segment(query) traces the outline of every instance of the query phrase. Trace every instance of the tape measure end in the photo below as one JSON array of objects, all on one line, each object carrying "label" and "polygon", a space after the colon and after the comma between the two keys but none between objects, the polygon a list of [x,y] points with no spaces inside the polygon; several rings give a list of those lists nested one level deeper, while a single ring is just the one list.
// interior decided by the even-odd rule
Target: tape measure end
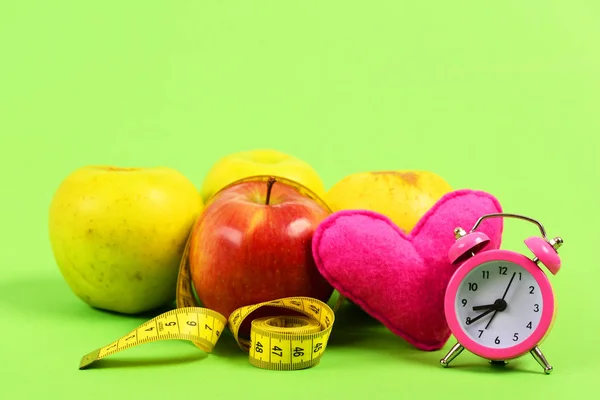
[{"label": "tape measure end", "polygon": [[80,362],[79,366],[79,370],[81,370],[85,369],[90,365],[96,361],[98,360],[99,352],[100,354],[100,349],[98,349],[94,351],[83,356]]}]

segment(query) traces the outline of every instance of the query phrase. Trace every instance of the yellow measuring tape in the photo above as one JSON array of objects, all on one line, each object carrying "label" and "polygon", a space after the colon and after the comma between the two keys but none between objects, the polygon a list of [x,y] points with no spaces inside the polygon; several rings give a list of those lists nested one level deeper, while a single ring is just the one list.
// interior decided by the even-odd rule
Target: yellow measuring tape
[{"label": "yellow measuring tape", "polygon": [[[190,233],[183,255],[178,274],[176,297],[177,308],[162,314],[142,324],[127,334],[116,340],[83,356],[78,369],[83,369],[101,359],[121,351],[146,343],[173,339],[190,341],[203,351],[210,353],[216,345],[224,330],[228,328],[241,349],[249,354],[249,362],[256,367],[271,370],[296,370],[311,367],[319,363],[326,348],[334,321],[334,311],[340,306],[344,299],[341,294],[333,310],[324,302],[308,297],[287,297],[240,308],[236,310],[226,319],[222,314],[209,309],[200,307],[193,294],[188,254],[191,240]],[[257,318],[251,322],[250,338],[239,337],[239,330],[244,320],[253,312],[266,306],[294,310],[304,315],[296,316],[281,316]]]}]

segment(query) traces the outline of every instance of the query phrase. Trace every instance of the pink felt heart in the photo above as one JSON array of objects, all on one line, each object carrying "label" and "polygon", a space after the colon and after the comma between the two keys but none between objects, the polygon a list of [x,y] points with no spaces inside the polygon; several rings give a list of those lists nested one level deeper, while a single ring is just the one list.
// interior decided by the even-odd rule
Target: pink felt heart
[{"label": "pink felt heart", "polygon": [[[382,214],[366,210],[344,210],[333,213],[318,226],[313,237],[312,249],[316,264],[321,273],[339,293],[353,302],[396,334],[419,349],[428,351],[441,349],[451,335],[444,314],[443,301],[446,287],[456,267],[448,261],[448,251],[455,241],[454,230],[458,226],[468,231],[483,214],[503,212],[496,197],[486,192],[463,189],[446,194],[423,216],[410,233],[406,234],[388,218]],[[477,230],[489,235],[490,242],[485,249],[499,248],[504,224],[501,218],[484,219]]]}]

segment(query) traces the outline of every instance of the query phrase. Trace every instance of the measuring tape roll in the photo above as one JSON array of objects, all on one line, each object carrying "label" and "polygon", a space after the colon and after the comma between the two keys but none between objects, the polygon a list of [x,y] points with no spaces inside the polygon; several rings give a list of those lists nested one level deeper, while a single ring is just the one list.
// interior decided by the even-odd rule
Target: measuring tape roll
[{"label": "measuring tape roll", "polygon": [[[212,310],[200,307],[182,307],[164,313],[142,324],[127,334],[105,346],[91,352],[82,357],[79,369],[84,369],[95,362],[112,354],[146,343],[162,340],[174,339],[191,341],[199,348],[208,353],[212,351],[226,326],[230,329],[241,349],[249,353],[249,360],[252,365],[260,368],[272,370],[294,370],[307,368],[318,364],[326,348],[334,319],[334,311],[325,303],[313,298],[303,297],[288,297],[247,307],[242,307],[235,311],[228,320],[221,314]],[[249,341],[238,336],[240,326],[246,317],[259,308],[265,306],[291,309],[305,314],[307,316],[279,316],[258,318],[252,321]]]},{"label": "measuring tape roll", "polygon": [[[263,369],[274,370],[296,370],[311,367],[319,363],[326,348],[334,321],[334,313],[345,299],[341,294],[333,309],[318,299],[307,297],[288,297],[238,308],[227,318],[216,311],[200,307],[193,294],[188,254],[191,240],[190,232],[180,264],[177,283],[176,298],[177,308],[161,314],[142,324],[127,334],[116,340],[83,356],[78,369],[84,369],[101,359],[121,351],[146,343],[162,340],[183,340],[190,341],[203,351],[210,353],[216,345],[224,329],[229,329],[241,349],[248,353],[250,364]],[[240,328],[244,320],[252,313],[262,307],[276,307],[299,312],[302,316],[279,316],[258,318],[251,321],[250,338],[240,337]]]}]

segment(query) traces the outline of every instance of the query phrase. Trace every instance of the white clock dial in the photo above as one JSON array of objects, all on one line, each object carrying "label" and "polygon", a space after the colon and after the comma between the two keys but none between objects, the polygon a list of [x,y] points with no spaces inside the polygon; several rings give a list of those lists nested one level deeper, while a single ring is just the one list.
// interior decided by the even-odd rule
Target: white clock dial
[{"label": "white clock dial", "polygon": [[[520,344],[534,332],[540,321],[543,308],[542,294],[539,285],[531,274],[525,269],[517,264],[506,261],[491,261],[482,264],[473,269],[463,280],[459,286],[455,300],[456,314],[461,327],[471,339],[483,346],[491,348],[507,348]],[[482,308],[496,304],[494,308]],[[473,311],[473,307],[481,307]],[[483,317],[476,318],[487,312]],[[467,318],[471,320],[468,324]]]}]

